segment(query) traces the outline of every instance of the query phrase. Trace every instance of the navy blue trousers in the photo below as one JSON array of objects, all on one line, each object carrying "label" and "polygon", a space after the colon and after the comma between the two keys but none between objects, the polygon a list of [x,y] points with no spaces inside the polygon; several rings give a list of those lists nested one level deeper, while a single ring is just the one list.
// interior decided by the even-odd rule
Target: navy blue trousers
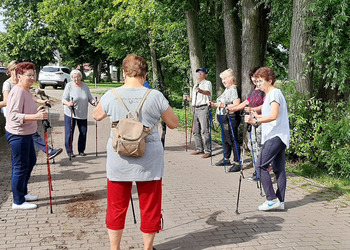
[{"label": "navy blue trousers", "polygon": [[[264,188],[267,200],[272,200],[278,198],[282,203],[285,200],[286,184],[285,155],[286,146],[279,137],[273,137],[265,142],[261,151],[261,153],[256,166],[258,175],[260,176],[262,184]],[[273,169],[277,179],[277,189],[275,193],[273,185],[268,169],[271,162]]]},{"label": "navy blue trousers", "polygon": [[[240,153],[240,145],[238,141],[238,128],[241,120],[240,116],[235,114],[230,114],[230,117],[236,141],[236,143],[235,143],[229,121],[227,115],[221,115],[222,126],[222,130],[224,139],[224,157],[228,159],[232,156],[231,155],[232,151],[234,154],[234,162],[239,162],[238,154]],[[217,115],[217,119],[220,123],[220,115]],[[237,144],[237,149],[236,147]],[[238,147],[238,152],[237,150]]]},{"label": "navy blue trousers", "polygon": [[[46,148],[45,141],[37,132],[32,135],[35,148],[36,146],[37,148],[45,153],[46,153]],[[51,151],[51,147],[48,145],[49,152]]]},{"label": "navy blue trousers", "polygon": [[[78,127],[79,132],[78,143],[78,150],[79,154],[84,152],[86,147],[87,127],[87,119],[77,119],[73,118],[72,131],[72,150],[73,148],[73,142],[75,126],[77,125]],[[70,154],[70,150],[71,130],[71,117],[66,115],[64,116],[65,126],[65,146],[67,154]]]},{"label": "navy blue trousers", "polygon": [[28,194],[27,186],[30,178],[31,173],[36,163],[36,157],[32,135],[15,135],[10,133],[6,131],[7,140],[11,148],[12,154],[12,174],[11,183],[13,195],[13,203],[19,205],[25,202],[24,196]]}]

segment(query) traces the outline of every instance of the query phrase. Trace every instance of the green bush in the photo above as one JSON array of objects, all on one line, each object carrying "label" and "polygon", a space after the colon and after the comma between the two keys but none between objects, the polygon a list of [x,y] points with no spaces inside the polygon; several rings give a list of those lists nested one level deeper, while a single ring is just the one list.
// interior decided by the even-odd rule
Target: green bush
[{"label": "green bush", "polygon": [[[287,152],[289,159],[296,160],[301,160],[304,162],[299,166],[310,176],[318,170],[326,170],[330,175],[348,178],[350,177],[350,118],[350,106],[348,102],[324,102],[315,98],[309,98],[300,94],[295,92],[294,86],[292,82],[286,82],[280,86],[286,97],[288,103],[289,115],[291,130],[291,139],[290,148]],[[306,170],[307,167],[311,169]]]}]

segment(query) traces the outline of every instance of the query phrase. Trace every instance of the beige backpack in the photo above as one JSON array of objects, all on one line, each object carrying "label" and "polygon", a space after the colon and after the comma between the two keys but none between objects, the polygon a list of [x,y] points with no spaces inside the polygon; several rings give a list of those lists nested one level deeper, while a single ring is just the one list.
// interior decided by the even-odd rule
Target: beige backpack
[{"label": "beige backpack", "polygon": [[128,113],[126,117],[112,123],[113,140],[112,143],[114,150],[121,155],[125,156],[140,157],[144,155],[145,149],[145,137],[152,132],[152,131],[158,123],[158,121],[151,129],[145,126],[140,122],[139,117],[139,113],[146,98],[151,90],[148,90],[143,97],[136,111],[129,111],[125,104],[117,93],[113,88],[112,91],[117,98],[121,103]]}]

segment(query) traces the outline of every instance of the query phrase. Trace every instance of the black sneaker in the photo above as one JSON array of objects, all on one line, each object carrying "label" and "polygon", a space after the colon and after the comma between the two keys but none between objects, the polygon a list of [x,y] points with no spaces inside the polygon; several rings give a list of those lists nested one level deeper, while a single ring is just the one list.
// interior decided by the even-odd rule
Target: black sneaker
[{"label": "black sneaker", "polygon": [[227,171],[230,172],[239,172],[240,170],[240,166],[235,164],[234,163],[232,167],[229,167],[231,168]]},{"label": "black sneaker", "polygon": [[87,155],[83,152],[80,152],[79,155],[81,156],[85,156]]},{"label": "black sneaker", "polygon": [[[72,155],[71,156],[72,158],[76,156],[72,151]],[[67,156],[70,157],[70,153],[67,153]]]},{"label": "black sneaker", "polygon": [[225,166],[231,165],[231,163],[229,159],[225,159],[225,163],[224,160],[224,159],[221,160],[214,165],[218,166],[222,166],[227,165]]}]

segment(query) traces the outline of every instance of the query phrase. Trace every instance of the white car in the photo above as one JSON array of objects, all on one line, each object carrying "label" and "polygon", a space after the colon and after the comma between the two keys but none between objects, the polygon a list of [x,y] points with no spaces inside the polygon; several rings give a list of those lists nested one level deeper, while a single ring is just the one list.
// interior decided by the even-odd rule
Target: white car
[{"label": "white car", "polygon": [[40,72],[39,73],[39,79],[38,77],[39,84],[41,89],[43,89],[47,86],[53,86],[54,89],[57,89],[57,87],[62,87],[60,88],[64,89],[66,84],[71,81],[70,74],[71,70],[69,68],[61,66],[44,66]]},{"label": "white car", "polygon": [[1,66],[0,69],[0,73],[5,73],[5,75],[8,71],[7,67],[5,67]]}]

